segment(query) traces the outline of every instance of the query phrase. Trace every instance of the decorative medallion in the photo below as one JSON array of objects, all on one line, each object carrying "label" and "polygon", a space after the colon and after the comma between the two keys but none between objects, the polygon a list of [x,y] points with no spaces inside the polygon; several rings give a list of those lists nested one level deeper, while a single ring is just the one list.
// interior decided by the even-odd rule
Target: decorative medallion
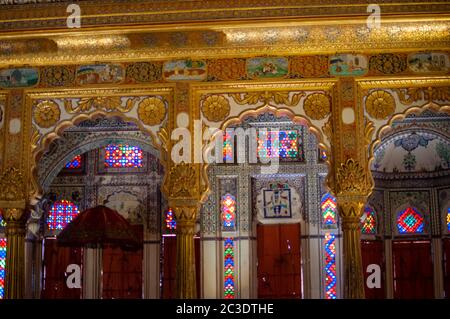
[{"label": "decorative medallion", "polygon": [[328,75],[328,56],[298,56],[290,58],[290,73],[295,77],[317,77],[324,76]]},{"label": "decorative medallion", "polygon": [[320,120],[326,118],[331,112],[331,104],[330,100],[328,96],[322,93],[314,93],[307,96],[304,103],[304,109],[307,116],[314,120]]},{"label": "decorative medallion", "polygon": [[41,84],[48,86],[67,86],[73,83],[74,77],[74,71],[72,68],[64,66],[52,66],[44,68],[41,72]]},{"label": "decorative medallion", "polygon": [[386,74],[393,74],[400,73],[406,70],[407,64],[406,60],[406,56],[396,54],[392,54],[388,53],[389,54],[381,54],[374,56],[370,57],[369,68],[372,72]]},{"label": "decorative medallion", "polygon": [[230,105],[228,100],[224,97],[220,95],[210,95],[205,98],[202,105],[202,110],[203,114],[209,121],[216,122],[220,121],[226,118],[230,113]]},{"label": "decorative medallion", "polygon": [[246,78],[246,64],[245,59],[218,59],[216,60],[212,60],[208,61],[208,80],[213,80],[211,81],[217,80],[221,81],[238,80]]},{"label": "decorative medallion", "polygon": [[43,128],[48,128],[54,125],[59,121],[61,112],[59,108],[58,104],[52,101],[47,100],[41,102],[35,106],[33,113],[34,120],[37,125]]},{"label": "decorative medallion", "polygon": [[395,111],[395,100],[391,94],[383,90],[378,90],[371,92],[367,98],[365,103],[367,112],[372,118],[380,120],[385,119]]},{"label": "decorative medallion", "polygon": [[162,99],[155,97],[148,97],[143,100],[139,103],[138,110],[138,114],[139,118],[144,124],[152,126],[160,124],[164,119],[166,115],[166,109],[165,104]]},{"label": "decorative medallion", "polygon": [[161,64],[152,63],[144,62],[139,62],[131,64],[127,67],[126,74],[127,77],[139,82],[148,82],[157,81],[161,79],[162,72],[162,68]]}]

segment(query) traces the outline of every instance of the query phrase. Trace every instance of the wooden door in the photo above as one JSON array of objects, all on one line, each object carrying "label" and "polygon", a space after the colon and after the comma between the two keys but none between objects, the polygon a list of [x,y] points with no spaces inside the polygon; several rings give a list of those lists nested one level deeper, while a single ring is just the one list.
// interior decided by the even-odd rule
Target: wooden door
[{"label": "wooden door", "polygon": [[[102,297],[105,299],[141,299],[143,295],[142,285],[143,287],[143,247],[135,251],[126,251],[120,248],[115,248],[107,247],[103,249],[103,269],[102,284],[103,282]],[[143,238],[142,225],[135,226],[135,231],[140,235],[141,241]]]},{"label": "wooden door", "polygon": [[433,268],[431,252],[431,244],[429,240],[419,241],[414,241],[393,241],[392,251],[393,255],[394,296],[397,299],[415,299],[434,298],[433,285]]},{"label": "wooden door", "polygon": [[46,238],[44,242],[43,277],[42,284],[41,298],[46,299],[81,299],[81,288],[68,288],[66,282],[68,276],[66,273],[67,266],[71,264],[76,264],[82,267],[82,248],[77,248],[61,247],[57,245],[57,242],[55,238]]},{"label": "wooden door", "polygon": [[301,298],[301,266],[300,243],[300,224],[277,224],[275,225],[258,225],[257,230],[258,272],[258,298],[269,299],[294,299]]},{"label": "wooden door", "polygon": [[[379,240],[361,240],[361,246],[362,258],[364,279],[365,293],[365,299],[385,299],[385,274],[384,251],[384,246],[383,241]],[[371,264],[376,264],[380,266],[381,272],[381,284],[380,288],[369,288],[367,285],[367,278],[371,273],[367,273],[367,267]]]}]

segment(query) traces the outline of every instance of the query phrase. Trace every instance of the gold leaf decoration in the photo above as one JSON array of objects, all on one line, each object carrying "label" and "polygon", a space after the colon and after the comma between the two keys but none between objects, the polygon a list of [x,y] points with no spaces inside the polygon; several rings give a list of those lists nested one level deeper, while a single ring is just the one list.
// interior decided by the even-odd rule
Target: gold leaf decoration
[{"label": "gold leaf decoration", "polygon": [[164,119],[166,115],[166,109],[165,104],[162,99],[155,97],[148,97],[143,100],[139,103],[138,110],[138,114],[139,118],[144,124],[152,126],[160,124]]},{"label": "gold leaf decoration", "polygon": [[127,67],[126,74],[127,78],[131,79],[138,82],[148,82],[157,81],[161,79],[162,75],[162,65],[158,63],[139,62],[131,64]]},{"label": "gold leaf decoration", "polygon": [[75,100],[75,106],[73,100],[65,100],[64,105],[67,112],[72,114],[77,113],[89,112],[91,109],[102,110],[109,112],[114,111],[118,111],[124,113],[129,112],[133,108],[135,101],[139,98],[135,97],[131,97],[127,99],[125,104],[126,105],[122,106],[122,98],[119,96],[114,96],[110,97],[91,97],[81,98],[77,103]]},{"label": "gold leaf decoration", "polygon": [[393,74],[400,73],[406,70],[407,62],[406,55],[394,54],[389,53],[385,54],[380,54],[370,57],[369,68],[372,72],[380,74]]},{"label": "gold leaf decoration", "polygon": [[450,87],[416,87],[414,88],[400,89],[396,89],[400,102],[405,105],[408,105],[421,100],[425,100],[430,102],[433,101],[446,101],[450,100]]},{"label": "gold leaf decoration", "polygon": [[336,180],[337,184],[337,195],[350,193],[359,194],[366,194],[368,189],[366,181],[366,174],[364,169],[358,162],[353,159],[348,159],[345,163],[341,163],[341,164],[337,171],[337,176]]},{"label": "gold leaf decoration", "polygon": [[73,67],[59,66],[52,66],[44,68],[41,72],[41,83],[50,86],[66,86],[71,85],[75,77],[75,73]]},{"label": "gold leaf decoration", "polygon": [[331,112],[331,105],[330,98],[326,95],[322,93],[314,93],[307,96],[304,103],[304,109],[307,116],[314,120],[320,120],[326,118]]},{"label": "gold leaf decoration", "polygon": [[19,201],[25,199],[25,190],[24,186],[23,177],[20,171],[16,168],[12,167],[6,169],[0,178],[0,201]]},{"label": "gold leaf decoration", "polygon": [[33,111],[33,116],[35,123],[39,126],[43,128],[48,128],[54,125],[59,121],[61,112],[59,107],[57,103],[49,100],[40,102],[36,105]]},{"label": "gold leaf decoration", "polygon": [[377,90],[370,93],[365,102],[366,110],[367,112],[372,118],[380,120],[385,119],[392,114],[395,110],[395,100],[391,94],[383,90]]},{"label": "gold leaf decoration", "polygon": [[262,92],[251,92],[242,94],[238,93],[228,94],[233,98],[234,102],[240,105],[245,105],[249,104],[252,105],[262,102],[264,106],[268,104],[273,101],[276,104],[290,106],[296,106],[299,102],[302,97],[306,95],[303,91],[290,96],[290,92],[278,92],[264,91]]},{"label": "gold leaf decoration", "polygon": [[196,176],[196,171],[193,164],[187,164],[183,162],[173,166],[170,171],[170,178],[169,191],[170,197],[191,197],[197,195]]},{"label": "gold leaf decoration", "polygon": [[224,120],[230,113],[230,109],[231,109],[229,101],[224,97],[220,95],[209,95],[203,100],[202,107],[202,111],[204,116],[210,121],[216,122]]}]

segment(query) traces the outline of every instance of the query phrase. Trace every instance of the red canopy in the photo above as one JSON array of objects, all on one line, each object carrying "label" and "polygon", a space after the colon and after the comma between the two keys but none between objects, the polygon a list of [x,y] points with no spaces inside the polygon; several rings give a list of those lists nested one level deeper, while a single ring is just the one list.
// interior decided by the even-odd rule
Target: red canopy
[{"label": "red canopy", "polygon": [[71,222],[65,227],[57,237],[58,244],[62,246],[82,246],[95,247],[107,245],[118,246],[128,249],[138,249],[142,245],[132,227],[127,220],[116,211],[101,205],[86,210],[82,212]]}]

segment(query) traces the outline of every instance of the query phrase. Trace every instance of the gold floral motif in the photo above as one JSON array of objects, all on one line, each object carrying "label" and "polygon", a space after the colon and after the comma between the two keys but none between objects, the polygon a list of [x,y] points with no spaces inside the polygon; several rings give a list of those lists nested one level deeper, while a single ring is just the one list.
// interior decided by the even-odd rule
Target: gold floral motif
[{"label": "gold floral motif", "polygon": [[450,87],[418,87],[403,89],[396,89],[400,102],[405,105],[408,105],[421,100],[425,100],[429,102],[434,101],[446,101],[450,100]]},{"label": "gold floral motif", "polygon": [[304,109],[307,116],[314,120],[320,120],[326,118],[331,112],[331,105],[330,98],[326,95],[322,93],[314,93],[307,96],[304,103]]},{"label": "gold floral motif", "polygon": [[297,76],[304,77],[317,77],[324,76],[328,75],[328,56],[300,56],[296,57],[290,57],[290,68],[291,72],[290,73],[294,76],[299,77]]},{"label": "gold floral motif", "polygon": [[223,81],[238,80],[242,79],[246,77],[246,63],[245,59],[218,59],[216,60],[212,60],[208,61],[208,80],[216,80]]},{"label": "gold floral motif", "polygon": [[160,124],[164,119],[166,115],[166,108],[164,103],[162,99],[155,97],[148,97],[143,100],[139,103],[138,110],[138,114],[139,118],[144,124],[152,126]]},{"label": "gold floral motif", "polygon": [[87,112],[92,109],[103,110],[109,112],[114,111],[118,111],[124,113],[129,112],[133,108],[134,104],[138,99],[138,97],[133,97],[127,98],[126,102],[124,106],[122,106],[122,98],[119,96],[114,96],[110,97],[93,97],[81,98],[77,103],[75,100],[75,105],[73,104],[74,100],[65,100],[64,103],[65,109],[69,114]]},{"label": "gold floral motif", "polygon": [[337,183],[337,195],[348,194],[359,194],[363,195],[370,191],[366,182],[366,174],[364,169],[358,162],[353,159],[348,159],[345,163],[341,163],[341,164],[337,171],[336,181]]},{"label": "gold floral motif", "polygon": [[61,112],[58,104],[50,100],[46,100],[39,103],[35,106],[33,113],[34,120],[37,125],[43,128],[48,128],[54,125],[59,121]]},{"label": "gold floral motif", "polygon": [[151,82],[161,80],[162,72],[162,65],[160,64],[144,62],[139,62],[131,64],[127,67],[126,74],[127,78],[140,82]]},{"label": "gold floral motif", "polygon": [[393,74],[400,73],[406,70],[407,64],[407,60],[405,55],[386,53],[388,54],[381,54],[370,57],[369,66],[370,71],[375,73],[388,74]]},{"label": "gold floral motif", "polygon": [[385,119],[395,111],[395,100],[391,94],[383,90],[377,90],[370,93],[366,99],[365,105],[367,113],[373,118],[381,120]]},{"label": "gold floral motif", "polygon": [[25,199],[25,190],[24,186],[23,177],[20,171],[17,168],[11,167],[6,169],[0,178],[0,201],[19,201]]},{"label": "gold floral motif", "polygon": [[261,102],[266,105],[273,101],[276,104],[281,105],[292,106],[296,106],[299,102],[302,97],[306,94],[303,92],[296,93],[290,96],[290,92],[278,92],[264,91],[262,92],[251,92],[242,94],[240,93],[229,94],[229,96],[233,98],[234,102],[240,105],[246,105],[248,104],[253,105]]},{"label": "gold floral motif", "polygon": [[221,95],[209,95],[203,100],[202,107],[202,113],[209,121],[216,122],[223,120],[230,114],[230,109],[231,109],[229,101]]},{"label": "gold floral motif", "polygon": [[48,86],[66,86],[72,84],[74,77],[74,69],[64,66],[52,66],[44,68],[41,72],[41,83]]},{"label": "gold floral motif", "polygon": [[194,164],[187,164],[183,162],[173,166],[170,171],[169,182],[169,197],[187,197],[198,196],[198,189],[196,185],[196,172]]}]

